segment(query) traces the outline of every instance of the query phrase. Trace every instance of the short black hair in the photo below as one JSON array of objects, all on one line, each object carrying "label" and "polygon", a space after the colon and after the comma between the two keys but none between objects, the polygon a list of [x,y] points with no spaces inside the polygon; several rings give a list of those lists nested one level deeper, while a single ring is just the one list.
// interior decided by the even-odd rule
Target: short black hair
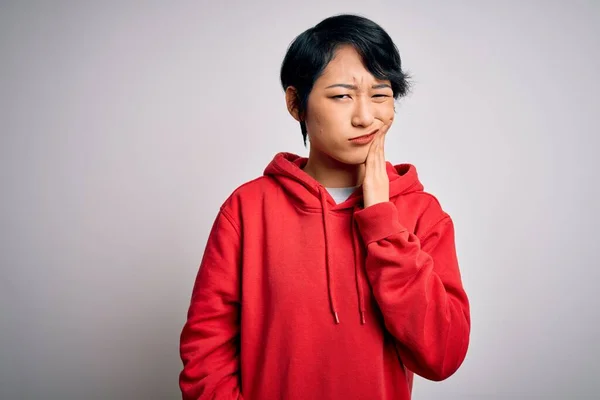
[{"label": "short black hair", "polygon": [[390,80],[395,100],[407,95],[410,90],[410,77],[401,67],[401,60],[398,49],[388,34],[381,26],[369,19],[358,15],[342,14],[327,18],[297,36],[289,47],[282,63],[280,74],[281,85],[285,91],[290,85],[297,89],[297,105],[301,118],[300,126],[305,146],[307,138],[307,129],[303,117],[306,111],[307,101],[314,84],[334,56],[337,48],[343,45],[351,45],[360,55],[366,67],[375,78],[382,80]]}]

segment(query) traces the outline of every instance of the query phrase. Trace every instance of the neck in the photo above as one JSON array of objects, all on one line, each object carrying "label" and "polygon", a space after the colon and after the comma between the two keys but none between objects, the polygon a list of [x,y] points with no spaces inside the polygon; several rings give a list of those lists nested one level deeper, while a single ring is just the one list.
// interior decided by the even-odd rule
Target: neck
[{"label": "neck", "polygon": [[311,149],[307,163],[303,169],[307,173],[325,187],[332,188],[352,187],[361,185],[364,178],[365,166],[364,164],[353,165],[349,164],[345,164],[326,155],[316,152]]}]

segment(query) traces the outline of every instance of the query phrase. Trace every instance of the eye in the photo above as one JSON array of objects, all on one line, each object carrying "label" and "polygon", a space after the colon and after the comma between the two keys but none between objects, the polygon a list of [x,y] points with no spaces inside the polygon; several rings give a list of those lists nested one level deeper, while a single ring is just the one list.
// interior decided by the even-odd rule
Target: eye
[{"label": "eye", "polygon": [[333,98],[340,99],[344,97],[345,96],[350,96],[347,94],[343,94],[341,95],[336,95],[331,97]]},{"label": "eye", "polygon": [[391,97],[390,96],[383,94],[377,94],[372,97],[385,97],[383,98],[387,97]]}]

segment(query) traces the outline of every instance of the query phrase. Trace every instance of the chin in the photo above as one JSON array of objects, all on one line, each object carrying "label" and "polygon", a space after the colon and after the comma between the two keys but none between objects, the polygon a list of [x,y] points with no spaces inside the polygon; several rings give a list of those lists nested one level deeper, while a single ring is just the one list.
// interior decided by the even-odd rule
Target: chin
[{"label": "chin", "polygon": [[330,153],[329,156],[335,160],[343,164],[350,165],[356,165],[365,164],[368,152],[369,151],[362,151],[357,149],[357,150],[345,152],[335,153]]}]

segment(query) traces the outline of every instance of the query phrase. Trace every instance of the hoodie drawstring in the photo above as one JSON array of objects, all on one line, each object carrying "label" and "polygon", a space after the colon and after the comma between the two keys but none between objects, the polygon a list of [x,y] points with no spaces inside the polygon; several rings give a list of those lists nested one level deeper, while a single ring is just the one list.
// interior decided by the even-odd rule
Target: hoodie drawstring
[{"label": "hoodie drawstring", "polygon": [[365,307],[363,287],[362,276],[361,272],[360,245],[357,232],[357,226],[354,217],[355,213],[359,206],[355,206],[352,213],[351,222],[351,230],[352,234],[353,248],[355,259],[354,263],[355,271],[355,276],[357,289],[357,293],[359,304],[359,311],[361,319],[361,323],[365,325],[365,314],[366,312]]},{"label": "hoodie drawstring", "polygon": [[[331,310],[336,324],[340,323],[335,297],[331,260],[331,256],[329,246],[329,234],[327,218],[329,211],[326,193],[324,188],[319,188],[320,199],[322,208],[325,243],[326,262],[327,286]],[[365,324],[365,308],[363,284],[363,280],[361,271],[360,248],[354,214],[358,206],[355,206],[352,213],[351,222],[351,229],[354,259],[354,263],[356,286],[361,324]]]},{"label": "hoodie drawstring", "polygon": [[326,194],[322,188],[319,189],[322,208],[323,218],[324,235],[326,259],[327,285],[330,304],[331,310],[333,314],[336,324],[340,323],[336,305],[334,291],[332,273],[330,264],[331,254],[330,256],[329,241],[328,232],[327,217],[328,211]]}]

